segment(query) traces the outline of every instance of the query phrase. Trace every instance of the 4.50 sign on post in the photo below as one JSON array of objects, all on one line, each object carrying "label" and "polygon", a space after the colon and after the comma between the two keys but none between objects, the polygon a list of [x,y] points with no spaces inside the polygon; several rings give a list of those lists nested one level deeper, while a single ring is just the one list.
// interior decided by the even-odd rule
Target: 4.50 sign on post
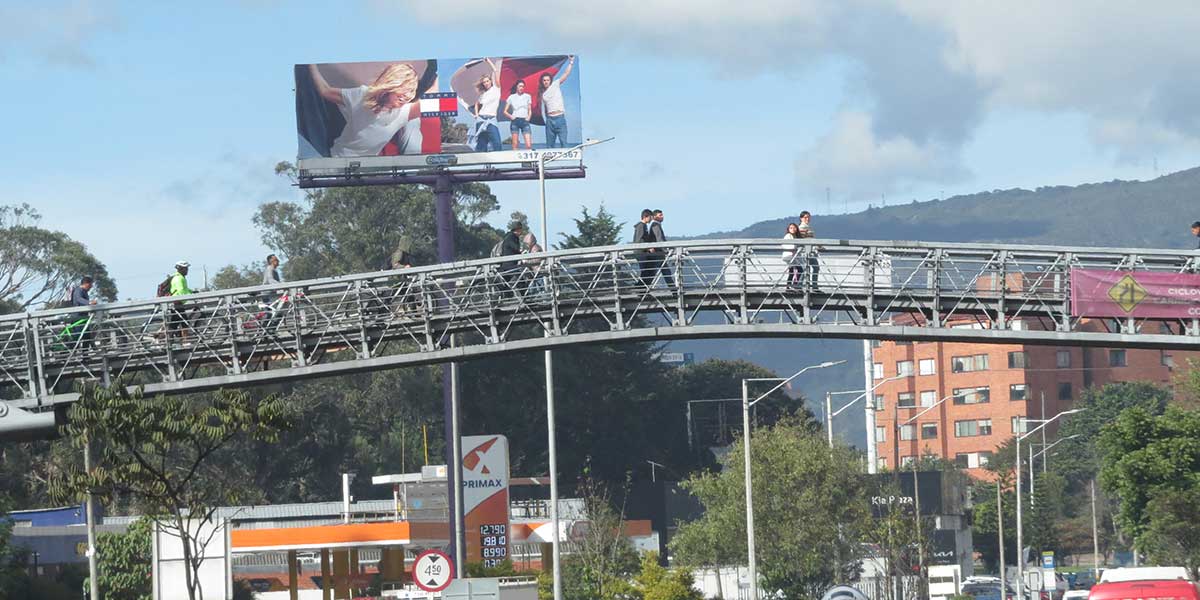
[{"label": "4.50 sign on post", "polygon": [[428,550],[417,556],[413,569],[413,580],[417,587],[427,592],[439,592],[448,587],[453,578],[454,568],[453,561],[445,554],[436,550]]}]

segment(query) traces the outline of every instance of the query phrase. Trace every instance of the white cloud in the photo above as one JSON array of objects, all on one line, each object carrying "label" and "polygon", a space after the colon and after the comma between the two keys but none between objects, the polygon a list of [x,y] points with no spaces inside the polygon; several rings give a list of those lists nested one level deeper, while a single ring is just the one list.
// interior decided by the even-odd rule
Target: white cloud
[{"label": "white cloud", "polygon": [[0,6],[0,59],[6,59],[13,55],[32,54],[38,61],[53,65],[80,68],[94,67],[98,63],[88,50],[87,45],[94,36],[101,32],[116,29],[119,23],[114,10],[108,3],[101,0],[72,0],[68,2],[36,2],[21,6]]},{"label": "white cloud", "polygon": [[967,177],[968,172],[957,160],[957,154],[937,141],[919,145],[905,136],[877,137],[871,116],[862,112],[846,112],[839,115],[832,131],[801,153],[796,162],[797,187],[803,194],[811,197],[818,196],[824,188],[829,187],[837,191],[838,195],[856,199],[877,198],[880,193],[904,192],[921,183],[959,181]]},{"label": "white cloud", "polygon": [[[859,157],[865,176],[890,177],[879,185],[900,185],[905,180],[961,176],[961,169],[944,167],[958,162],[962,147],[992,107],[1086,116],[1092,123],[1093,141],[1129,159],[1200,141],[1200,45],[1194,40],[1200,28],[1200,4],[1192,0],[1166,0],[1151,4],[1123,1],[1099,4],[1085,0],[1049,2],[946,2],[939,0],[847,0],[839,3],[810,0],[760,0],[748,3],[707,0],[577,2],[570,0],[546,0],[531,5],[498,0],[459,0],[450,11],[437,4],[373,0],[379,11],[401,10],[423,22],[468,29],[500,22],[556,45],[596,52],[633,52],[709,62],[720,75],[751,75],[760,70],[798,70],[830,58],[851,64],[846,111],[871,113],[867,126],[874,144],[848,142],[863,133],[861,116],[844,116],[827,137],[871,153]],[[911,173],[879,165],[904,163],[899,154],[926,157],[912,163],[938,166]],[[815,169],[804,161],[816,159],[807,151],[801,155],[801,173]]]}]

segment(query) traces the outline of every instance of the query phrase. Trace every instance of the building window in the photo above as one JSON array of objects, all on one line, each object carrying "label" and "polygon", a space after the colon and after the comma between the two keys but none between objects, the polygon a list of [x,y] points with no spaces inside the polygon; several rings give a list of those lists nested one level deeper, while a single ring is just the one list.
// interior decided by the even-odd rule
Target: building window
[{"label": "building window", "polygon": [[915,425],[901,425],[899,429],[899,439],[903,441],[910,441],[915,439]]},{"label": "building window", "polygon": [[871,340],[870,344],[872,348],[878,348],[882,346],[882,341],[880,340],[875,339]]},{"label": "building window", "polygon": [[931,407],[937,402],[936,392],[931,390],[930,390],[920,392],[920,403],[922,407]]},{"label": "building window", "polygon": [[888,468],[887,463],[887,457],[877,457],[877,470],[885,470]]},{"label": "building window", "polygon": [[1069,368],[1071,365],[1071,356],[1069,351],[1065,350],[1058,350],[1056,353],[1056,368]]},{"label": "building window", "polygon": [[971,437],[991,435],[992,431],[991,419],[980,419],[976,420],[955,421],[955,437]]},{"label": "building window", "polygon": [[956,373],[969,372],[988,370],[989,366],[988,355],[986,354],[957,357],[952,357],[952,372]]},{"label": "building window", "polygon": [[897,361],[896,366],[897,376],[913,376],[913,363],[910,359],[905,361]]},{"label": "building window", "polygon": [[915,400],[913,392],[899,392],[897,398],[897,404],[898,408],[911,408],[915,407]]},{"label": "building window", "polygon": [[1027,399],[1027,384],[1010,384],[1010,400],[1015,401],[1022,401]]},{"label": "building window", "polygon": [[936,439],[937,437],[938,425],[935,423],[926,423],[921,425],[921,439]]},{"label": "building window", "polygon": [[874,407],[877,412],[885,410],[885,397],[881,394],[876,394],[874,397]]},{"label": "building window", "polygon": [[1168,369],[1173,369],[1175,366],[1175,362],[1172,355],[1163,352],[1160,357],[1160,362],[1162,366],[1168,367]]},{"label": "building window", "polygon": [[957,405],[963,405],[985,403],[990,402],[990,388],[986,386],[981,387],[963,388],[957,388],[953,389],[953,402]]},{"label": "building window", "polygon": [[1058,400],[1063,401],[1070,401],[1072,398],[1072,387],[1070,382],[1060,382],[1058,385]]},{"label": "building window", "polygon": [[935,359],[921,359],[918,363],[918,374],[923,376],[936,374],[936,363]]},{"label": "building window", "polygon": [[894,342],[896,346],[910,346],[912,345],[912,341],[908,340],[899,340]]},{"label": "building window", "polygon": [[886,428],[881,426],[877,426],[875,434],[875,441],[878,443],[884,443],[886,440]]},{"label": "building window", "polygon": [[988,465],[992,456],[992,452],[982,451],[981,452],[963,453],[956,454],[954,461],[959,468],[975,468],[984,467]]},{"label": "building window", "polygon": [[1013,369],[1022,369],[1027,367],[1027,362],[1028,360],[1027,353],[1023,351],[1008,352],[1008,368]]},{"label": "building window", "polygon": [[880,379],[884,378],[883,363],[873,363],[873,375],[874,379]]},{"label": "building window", "polygon": [[914,456],[902,456],[901,459],[901,463],[900,463],[903,468],[908,468],[912,466],[914,462]]},{"label": "building window", "polygon": [[1109,349],[1109,367],[1127,367],[1127,360],[1126,351],[1122,349]]},{"label": "building window", "polygon": [[1022,434],[1027,433],[1028,427],[1028,422],[1025,417],[1019,416],[1015,416],[1011,418],[1011,423],[1012,433],[1017,434]]}]

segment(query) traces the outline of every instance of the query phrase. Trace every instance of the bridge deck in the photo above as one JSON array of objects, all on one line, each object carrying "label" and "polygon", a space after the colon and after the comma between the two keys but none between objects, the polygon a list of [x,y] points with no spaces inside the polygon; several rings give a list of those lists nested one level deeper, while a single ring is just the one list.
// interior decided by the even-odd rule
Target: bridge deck
[{"label": "bridge deck", "polygon": [[[195,294],[181,301],[158,299],[0,317],[0,388],[18,407],[42,407],[74,400],[74,384],[82,379],[105,383],[120,375],[139,373],[151,392],[183,392],[410,365],[471,359],[496,354],[587,343],[713,337],[795,336],[1062,344],[1200,349],[1200,325],[1196,320],[1092,319],[1071,312],[1071,269],[1129,270],[1180,273],[1200,273],[1200,252],[1182,251],[813,240],[714,240],[671,243],[658,247],[664,270],[647,261],[646,246],[629,245],[525,255],[523,264],[500,258],[290,283],[280,289],[268,286]],[[805,275],[789,283],[788,260]]]}]

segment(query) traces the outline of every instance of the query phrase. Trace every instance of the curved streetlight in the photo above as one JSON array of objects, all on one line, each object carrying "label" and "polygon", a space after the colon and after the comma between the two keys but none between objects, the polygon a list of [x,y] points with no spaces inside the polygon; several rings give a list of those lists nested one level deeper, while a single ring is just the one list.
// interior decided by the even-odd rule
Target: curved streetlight
[{"label": "curved streetlight", "polygon": [[1021,457],[1020,446],[1021,440],[1041,430],[1061,417],[1081,412],[1085,409],[1071,409],[1057,414],[1049,419],[1035,420],[1026,419],[1025,422],[1041,422],[1037,427],[1022,434],[1015,435],[1015,445],[1016,503],[1017,564],[1017,599],[1025,600],[1024,589],[1024,563],[1022,521],[1021,485],[1020,461]]},{"label": "curved streetlight", "polygon": [[[831,392],[827,392],[826,399],[825,409],[827,437],[828,444],[832,449],[833,443],[833,434],[832,430],[833,422],[833,418],[840,414],[847,409],[860,400],[865,398],[885,383],[895,380],[902,379],[912,375],[897,375],[892,377],[886,378],[881,380],[868,390],[852,390]],[[832,411],[832,395],[852,394],[850,393],[858,393],[859,395],[844,405],[836,411]],[[871,437],[874,432],[867,432],[867,444],[872,443]]]},{"label": "curved streetlight", "polygon": [[[786,378],[742,378],[743,437],[747,540],[748,546],[748,565],[750,585],[750,599],[759,600],[755,548],[751,467],[750,434],[750,408],[759,401],[778,390],[807,371],[814,369],[830,367],[845,363],[845,359],[837,361],[829,361],[806,367]],[[749,382],[775,381],[779,383],[753,400],[749,400]]]},{"label": "curved streetlight", "polygon": [[[551,350],[545,350],[544,357],[546,388],[548,442],[548,465],[550,481],[550,515],[554,536],[552,540],[552,575],[554,600],[561,600],[562,594],[559,533],[557,467],[554,398],[553,359]],[[542,150],[537,156],[540,197],[542,244],[549,245],[546,199],[545,166],[547,162],[571,157],[575,152],[587,147],[610,141],[613,137],[601,140],[590,139],[572,148],[560,151]]]}]

